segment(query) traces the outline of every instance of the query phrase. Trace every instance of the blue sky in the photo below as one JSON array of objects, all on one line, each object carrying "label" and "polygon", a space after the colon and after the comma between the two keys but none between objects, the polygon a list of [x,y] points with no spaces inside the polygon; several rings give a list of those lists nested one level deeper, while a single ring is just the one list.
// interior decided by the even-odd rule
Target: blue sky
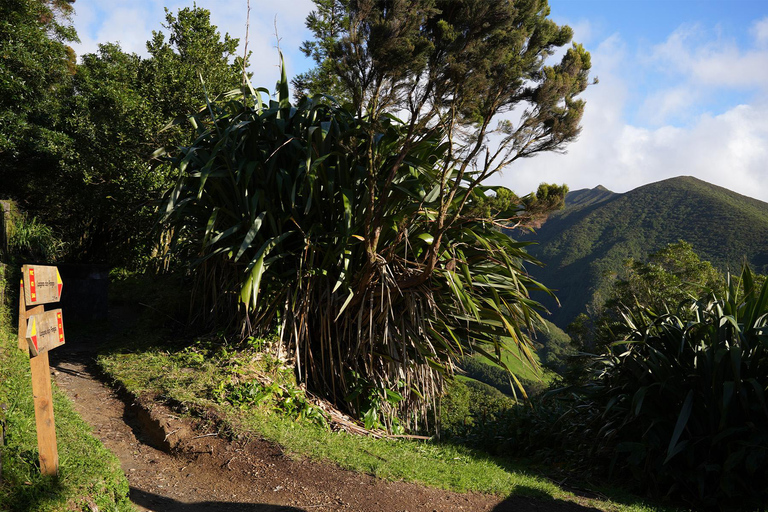
[{"label": "blue sky", "polygon": [[[547,154],[516,163],[493,181],[521,193],[532,191],[541,181],[567,183],[572,190],[602,185],[619,192],[674,176],[690,175],[768,202],[768,0],[550,0],[552,20],[573,27],[576,40],[592,52],[593,74],[600,82],[583,93],[587,103],[582,133],[565,154]],[[145,43],[162,22],[164,5],[174,10],[192,3],[170,0],[76,0],[74,23],[82,42],[74,48],[80,54],[95,51],[98,43],[119,41],[124,50],[146,55]],[[275,24],[291,75],[310,66],[297,49],[308,34],[302,22],[313,6],[311,0],[273,1],[251,0],[251,23],[249,47],[253,52],[254,85],[273,88],[278,74],[275,44]],[[196,5],[209,9],[219,30],[243,39],[245,31],[246,0],[226,1],[198,0]]]}]

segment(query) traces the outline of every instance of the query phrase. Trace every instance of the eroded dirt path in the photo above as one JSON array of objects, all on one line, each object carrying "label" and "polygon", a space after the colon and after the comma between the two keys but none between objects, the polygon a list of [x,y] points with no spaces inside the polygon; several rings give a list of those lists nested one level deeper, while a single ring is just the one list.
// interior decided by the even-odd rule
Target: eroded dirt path
[{"label": "eroded dirt path", "polygon": [[[158,439],[158,433],[148,425],[147,404],[142,408],[130,403],[98,379],[93,360],[95,348],[68,337],[67,345],[51,353],[53,375],[57,384],[72,400],[75,408],[93,428],[96,436],[118,457],[130,484],[132,500],[141,511],[171,512],[224,511],[330,511],[341,510],[369,512],[412,511],[517,511],[583,511],[595,509],[568,502],[517,498],[504,500],[488,495],[454,493],[402,482],[387,482],[370,476],[343,470],[333,465],[289,458],[275,445],[260,439],[228,442],[211,433],[198,430],[161,405],[155,405],[152,414],[155,420],[164,422],[166,439]],[[170,454],[158,448],[183,432],[186,439]]]}]

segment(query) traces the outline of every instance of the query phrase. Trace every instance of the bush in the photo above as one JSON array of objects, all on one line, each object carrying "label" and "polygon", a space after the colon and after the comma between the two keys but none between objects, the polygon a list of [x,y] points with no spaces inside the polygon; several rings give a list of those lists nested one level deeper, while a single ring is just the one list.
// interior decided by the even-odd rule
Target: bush
[{"label": "bush", "polygon": [[[517,419],[517,427],[538,433],[529,446],[571,446],[570,460],[578,464],[593,465],[599,460],[617,476],[631,478],[646,490],[657,495],[675,495],[697,507],[720,507],[734,504],[751,509],[768,507],[768,411],[765,396],[768,382],[768,284],[758,288],[749,269],[745,267],[739,281],[729,279],[729,287],[722,301],[711,295],[707,300],[690,301],[679,309],[685,316],[658,314],[645,307],[624,315],[622,338],[610,346],[610,352],[592,361],[593,379],[584,386],[561,393],[567,404],[551,402],[531,416]],[[548,426],[539,420],[550,413],[557,422]]]},{"label": "bush", "polygon": [[63,252],[64,244],[54,233],[53,229],[33,217],[29,217],[25,214],[17,213],[13,216],[13,220],[8,239],[9,253],[24,259],[39,262],[51,262],[56,261],[59,255]]},{"label": "bush", "polygon": [[539,329],[536,333],[537,352],[539,356],[543,366],[559,374],[564,373],[568,368],[568,361],[577,354],[576,347],[572,344],[571,337],[561,329],[545,319],[544,324],[544,328]]},{"label": "bush", "polygon": [[517,407],[517,402],[493,387],[481,382],[469,379],[456,379],[449,384],[447,393],[442,400],[440,413],[441,435],[443,439],[480,448],[491,453],[498,453],[498,441],[502,420],[507,418],[513,408]]},{"label": "bush", "polygon": [[500,187],[479,187],[475,171],[449,171],[448,136],[437,129],[415,141],[410,138],[411,127],[390,115],[375,120],[319,98],[303,98],[295,105],[290,105],[285,75],[280,81],[277,101],[269,101],[260,94],[236,94],[209,105],[210,119],[197,118],[198,137],[191,146],[179,149],[172,163],[180,171],[177,186],[167,194],[166,219],[177,253],[194,268],[194,308],[211,328],[239,329],[243,336],[279,331],[284,353],[292,355],[298,380],[368,424],[400,425],[418,430],[428,418],[427,407],[440,393],[461,354],[478,352],[499,363],[504,352],[514,347],[535,366],[528,333],[541,308],[529,296],[529,289],[548,291],[526,274],[524,263],[534,264],[521,245],[495,227],[520,213],[516,210],[488,220],[466,214]]}]

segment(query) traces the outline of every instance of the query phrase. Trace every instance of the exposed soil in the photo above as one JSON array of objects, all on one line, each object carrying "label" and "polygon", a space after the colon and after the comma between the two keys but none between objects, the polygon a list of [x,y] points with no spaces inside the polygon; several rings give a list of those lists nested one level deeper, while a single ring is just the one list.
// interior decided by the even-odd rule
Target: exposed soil
[{"label": "exposed soil", "polygon": [[346,471],[331,464],[289,458],[277,445],[261,439],[227,441],[207,430],[204,423],[194,424],[173,414],[170,409],[147,398],[136,401],[102,383],[93,362],[96,347],[87,340],[68,335],[67,345],[51,352],[52,371],[57,385],[69,396],[78,412],[93,427],[95,434],[119,459],[130,484],[130,499],[143,511],[326,511],[339,510],[362,511],[514,511],[518,512],[537,511],[563,512],[597,510],[577,503],[517,497],[505,499],[492,495],[455,493],[403,482],[389,482],[367,475]]}]

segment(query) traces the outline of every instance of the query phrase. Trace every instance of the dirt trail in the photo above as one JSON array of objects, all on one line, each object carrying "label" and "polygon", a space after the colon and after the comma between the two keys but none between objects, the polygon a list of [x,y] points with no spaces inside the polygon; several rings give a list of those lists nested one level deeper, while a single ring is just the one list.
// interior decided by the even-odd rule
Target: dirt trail
[{"label": "dirt trail", "polygon": [[[528,498],[512,498],[502,501],[496,496],[454,493],[403,482],[388,482],[366,475],[343,470],[333,465],[289,458],[275,445],[260,439],[229,442],[207,432],[202,432],[161,405],[128,403],[112,389],[99,381],[93,362],[96,348],[91,340],[68,337],[66,345],[51,353],[52,368],[55,381],[74,403],[74,407],[93,428],[96,436],[118,457],[130,484],[130,498],[141,511],[195,512],[200,511],[326,511],[343,510],[367,512],[412,511],[583,511],[595,509],[568,502],[539,500]],[[173,442],[180,433],[185,433],[184,439],[170,454],[158,448]],[[162,437],[147,412],[151,407],[153,419],[164,423],[166,435]]]}]

